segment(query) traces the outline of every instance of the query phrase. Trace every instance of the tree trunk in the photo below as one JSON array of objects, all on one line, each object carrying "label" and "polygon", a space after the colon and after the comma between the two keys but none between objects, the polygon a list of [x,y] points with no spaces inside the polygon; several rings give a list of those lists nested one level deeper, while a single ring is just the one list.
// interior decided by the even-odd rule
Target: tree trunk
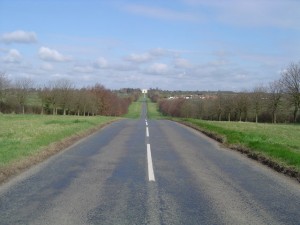
[{"label": "tree trunk", "polygon": [[42,103],[41,110],[41,115],[45,114],[44,113],[44,107]]},{"label": "tree trunk", "polygon": [[248,112],[245,112],[245,122],[248,122]]},{"label": "tree trunk", "polygon": [[297,119],[298,108],[299,107],[295,106],[294,113],[293,118],[294,116],[294,123],[296,123]]}]

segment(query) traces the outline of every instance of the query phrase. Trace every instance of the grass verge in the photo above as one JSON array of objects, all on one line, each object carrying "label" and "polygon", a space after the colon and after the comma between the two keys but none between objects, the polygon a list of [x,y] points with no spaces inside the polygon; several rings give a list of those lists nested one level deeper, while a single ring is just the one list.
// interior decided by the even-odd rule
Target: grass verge
[{"label": "grass verge", "polygon": [[136,119],[140,117],[141,112],[142,108],[143,98],[140,97],[138,101],[134,102],[132,102],[128,109],[128,113],[123,117],[131,119]]},{"label": "grass verge", "polygon": [[148,98],[147,100],[147,105],[148,115],[149,119],[160,119],[165,118],[158,110],[157,103],[151,102]]},{"label": "grass verge", "polygon": [[103,126],[117,119],[113,117],[88,117],[66,116],[52,116],[30,115],[0,115],[0,183],[6,180],[13,175],[15,175],[27,168],[42,161],[48,157],[69,146],[80,139],[94,132]]},{"label": "grass verge", "polygon": [[259,161],[271,167],[277,171],[296,178],[300,182],[300,125],[272,124],[261,124],[251,123],[229,122],[207,121],[193,119],[176,119],[176,121],[181,122],[203,132],[207,135],[223,143],[227,146],[248,155],[249,157]]},{"label": "grass verge", "polygon": [[[135,119],[140,118],[141,111],[142,109],[142,105],[145,101],[145,100],[142,95],[137,102],[133,102],[129,107],[128,112],[126,115],[123,116],[126,118]],[[146,99],[147,107],[147,114],[149,119],[159,119],[164,118],[158,110],[157,105],[157,103],[155,103],[151,102],[149,98]]]}]

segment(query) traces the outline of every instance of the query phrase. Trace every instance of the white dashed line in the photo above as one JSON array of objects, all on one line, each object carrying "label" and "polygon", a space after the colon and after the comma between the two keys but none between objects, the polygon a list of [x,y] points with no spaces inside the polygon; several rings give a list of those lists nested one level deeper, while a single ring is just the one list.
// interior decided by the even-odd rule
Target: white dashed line
[{"label": "white dashed line", "polygon": [[148,167],[148,171],[149,181],[155,181],[153,166],[152,161],[151,151],[150,144],[147,144],[147,151]]},{"label": "white dashed line", "polygon": [[148,169],[148,173],[149,181],[155,181],[155,180],[153,165],[151,151],[151,149],[149,141],[149,132],[148,123],[147,119],[145,119],[146,129],[147,144],[147,155]]}]

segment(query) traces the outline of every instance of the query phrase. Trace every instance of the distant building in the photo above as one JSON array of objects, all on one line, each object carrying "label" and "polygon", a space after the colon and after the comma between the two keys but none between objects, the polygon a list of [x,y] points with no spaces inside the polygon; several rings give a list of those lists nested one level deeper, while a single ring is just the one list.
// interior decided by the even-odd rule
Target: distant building
[{"label": "distant building", "polygon": [[148,89],[142,89],[142,92],[144,96],[144,98],[146,98],[147,90]]}]

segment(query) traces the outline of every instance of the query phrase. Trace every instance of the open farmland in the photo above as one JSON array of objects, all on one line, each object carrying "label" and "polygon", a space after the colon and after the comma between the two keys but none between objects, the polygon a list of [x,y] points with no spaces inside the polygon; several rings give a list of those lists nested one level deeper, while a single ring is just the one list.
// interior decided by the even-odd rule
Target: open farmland
[{"label": "open farmland", "polygon": [[231,146],[243,146],[250,150],[272,159],[280,164],[294,168],[298,171],[300,171],[300,125],[284,124],[264,124],[244,122],[230,122],[208,121],[193,119],[181,119],[181,120],[197,126],[202,130],[215,133],[223,138],[225,144],[229,144]]},{"label": "open farmland", "polygon": [[26,157],[31,156],[38,152],[43,150],[48,145],[62,140],[73,135],[79,135],[91,128],[103,125],[117,118],[111,117],[103,117],[99,116],[95,117],[62,116],[52,116],[30,115],[0,115],[0,168],[6,166]]}]

